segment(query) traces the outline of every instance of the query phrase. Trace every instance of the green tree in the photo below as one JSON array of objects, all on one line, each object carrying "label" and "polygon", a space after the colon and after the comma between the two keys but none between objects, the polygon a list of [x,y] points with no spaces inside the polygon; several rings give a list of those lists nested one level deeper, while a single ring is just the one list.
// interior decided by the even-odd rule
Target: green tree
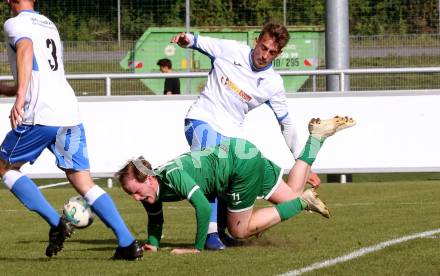
[{"label": "green tree", "polygon": [[408,32],[415,33],[435,33],[439,32],[439,19],[438,0],[428,0],[424,1],[409,1],[407,7],[408,13],[407,20],[410,27]]},{"label": "green tree", "polygon": [[[349,0],[350,26],[350,35],[378,35],[416,33],[438,33],[440,29],[439,25],[438,0]],[[36,2],[36,9],[53,20],[57,25],[64,40],[115,40],[117,36],[117,0],[97,0],[93,1],[85,0],[45,0]],[[191,0],[191,26],[260,26],[269,20],[283,22],[283,0]],[[185,26],[185,0],[120,0],[121,6],[121,23],[123,39],[137,39],[148,27],[179,26]],[[287,5],[286,15],[287,25],[325,25],[325,5],[327,0],[285,0]],[[9,7],[3,3],[0,7],[0,18],[3,22],[10,17]]]},{"label": "green tree", "polygon": [[191,19],[191,23],[196,26],[227,26],[232,24],[233,13],[230,6],[228,2],[224,2],[221,0],[192,0],[191,3],[191,13],[192,17]]},{"label": "green tree", "polygon": [[121,31],[123,39],[136,39],[140,37],[145,31],[148,27],[152,25],[151,18],[142,14],[142,11],[132,8],[126,8],[124,7],[121,12]]},{"label": "green tree", "polygon": [[318,1],[314,0],[308,0],[296,1],[292,0],[287,2],[287,19],[288,25],[324,25],[325,21],[325,0],[320,0]]},{"label": "green tree", "polygon": [[[10,14],[9,7],[5,4],[1,4],[0,7],[0,19],[3,24],[8,18],[10,18]],[[0,39],[1,38],[3,42],[5,39],[3,31],[2,31],[0,35]]]}]

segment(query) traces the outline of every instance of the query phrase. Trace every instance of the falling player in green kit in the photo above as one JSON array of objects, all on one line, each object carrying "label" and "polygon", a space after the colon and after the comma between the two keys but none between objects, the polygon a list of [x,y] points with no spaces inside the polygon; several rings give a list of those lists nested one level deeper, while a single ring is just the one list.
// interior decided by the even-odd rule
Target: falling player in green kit
[{"label": "falling player in green kit", "polygon": [[[287,183],[282,179],[282,169],[262,155],[260,151],[250,142],[239,138],[232,138],[224,140],[219,146],[200,151],[195,151],[184,154],[165,164],[153,170],[149,162],[142,157],[130,161],[116,174],[124,190],[136,200],[142,202],[148,213],[149,220],[148,227],[148,240],[143,250],[152,251],[157,251],[160,244],[163,223],[162,202],[167,202],[187,199],[195,209],[197,222],[197,231],[194,248],[173,249],[172,254],[198,253],[204,248],[211,210],[209,203],[206,196],[213,195],[218,195],[226,200],[228,209],[227,218],[228,231],[235,238],[244,239],[257,234],[277,224],[294,216],[303,210],[314,211],[329,219],[330,215],[328,208],[318,197],[314,189],[303,190],[307,180],[308,172],[326,138],[343,129],[355,125],[355,121],[347,117],[336,117],[328,120],[312,119],[309,123],[309,130],[310,134],[302,153],[290,171]],[[275,204],[271,207],[253,210],[257,197],[261,197]]]}]

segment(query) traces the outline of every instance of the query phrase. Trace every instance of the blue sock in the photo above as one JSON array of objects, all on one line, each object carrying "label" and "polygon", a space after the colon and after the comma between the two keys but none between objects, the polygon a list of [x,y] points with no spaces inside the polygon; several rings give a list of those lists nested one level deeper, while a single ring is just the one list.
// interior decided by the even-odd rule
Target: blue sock
[{"label": "blue sock", "polygon": [[210,221],[212,223],[217,223],[217,210],[218,202],[216,197],[212,199],[209,199],[210,204],[211,208],[211,212]]},{"label": "blue sock", "polygon": [[126,247],[130,245],[134,240],[134,238],[131,234],[129,230],[126,226],[122,218],[117,210],[115,205],[112,199],[107,193],[104,193],[96,199],[91,207],[92,209],[99,217],[105,224],[107,227],[111,228],[114,233],[118,239],[118,243],[120,247]]},{"label": "blue sock", "polygon": [[37,213],[51,225],[49,226],[55,227],[59,224],[60,216],[56,210],[49,203],[35,184],[30,178],[23,174],[20,178],[18,178],[12,186],[11,191],[29,210]]}]

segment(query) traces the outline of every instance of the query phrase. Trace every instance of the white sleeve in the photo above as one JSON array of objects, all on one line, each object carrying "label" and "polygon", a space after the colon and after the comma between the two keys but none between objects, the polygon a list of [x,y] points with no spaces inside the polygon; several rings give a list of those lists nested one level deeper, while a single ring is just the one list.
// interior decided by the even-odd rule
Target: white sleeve
[{"label": "white sleeve", "polygon": [[239,42],[232,40],[220,39],[208,37],[197,35],[197,34],[193,36],[189,34],[187,34],[190,40],[188,47],[192,48],[211,58],[212,59],[220,56],[225,49],[237,48]]},{"label": "white sleeve", "polygon": [[268,102],[266,102],[273,111],[279,124],[280,124],[281,130],[287,145],[292,153],[295,159],[299,158],[301,148],[299,143],[297,131],[293,123],[289,112],[286,98],[284,88],[281,88],[279,92],[274,95]]},{"label": "white sleeve", "polygon": [[300,152],[300,148],[297,131],[289,115],[288,116],[284,118],[281,122],[279,122],[281,127],[282,133],[287,144],[295,159],[299,158]]},{"label": "white sleeve", "polygon": [[4,25],[4,32],[7,39],[7,41],[11,46],[15,48],[16,43],[21,39],[26,38],[31,39],[31,37],[29,33],[29,28],[23,22],[19,22],[16,18],[12,18],[8,20],[7,20]]}]

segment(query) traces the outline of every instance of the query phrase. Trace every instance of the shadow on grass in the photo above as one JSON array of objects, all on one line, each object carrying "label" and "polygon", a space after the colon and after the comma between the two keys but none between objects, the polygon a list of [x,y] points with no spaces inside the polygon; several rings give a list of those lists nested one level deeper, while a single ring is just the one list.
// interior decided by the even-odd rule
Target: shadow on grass
[{"label": "shadow on grass", "polygon": [[[0,255],[0,262],[5,261],[10,263],[31,262],[39,263],[44,262],[53,262],[59,260],[59,261],[74,260],[106,260],[106,258],[92,257],[86,257],[88,256],[82,257],[77,257],[79,256],[72,257],[68,257],[62,256],[61,257],[62,253],[60,253],[60,256],[55,256],[51,258],[47,257],[40,257],[36,258],[28,257],[30,258],[20,257],[1,257]],[[110,260],[111,255],[108,259]]]},{"label": "shadow on grass", "polygon": [[274,235],[272,235],[268,233],[269,234],[261,235],[258,237],[252,237],[244,241],[244,246],[251,247],[294,247],[298,246],[299,242],[296,240],[289,239]]},{"label": "shadow on grass", "polygon": [[[109,245],[102,247],[80,248],[74,249],[67,249],[73,251],[95,251],[99,252],[104,251],[108,251],[112,252],[117,248],[118,244],[116,239],[105,239],[101,240],[89,239],[77,239],[73,238],[66,240],[64,244],[66,249],[70,243],[71,244],[94,245]],[[184,248],[190,248],[195,245],[191,243],[172,243],[162,242],[161,245],[161,249]],[[22,240],[15,243],[22,245],[26,245],[36,243],[43,244],[47,244],[48,240],[41,240],[37,241],[33,240]],[[142,244],[146,243],[140,239],[140,243]],[[0,259],[1,261],[1,256]]]},{"label": "shadow on grass", "polygon": [[[103,245],[107,244],[112,245],[117,245],[117,240],[115,239],[94,240],[90,239],[75,239],[73,236],[73,238],[66,240],[65,243],[77,243],[84,244]],[[45,244],[49,242],[46,240],[34,241],[36,240],[21,240],[23,241],[18,241],[15,243],[22,244],[42,243],[44,243]]]},{"label": "shadow on grass", "polygon": [[47,257],[32,258],[16,257],[1,257],[0,255],[0,263],[1,261],[14,262],[30,262],[28,261],[38,262],[38,263],[46,261],[46,262],[51,261],[51,259]]},{"label": "shadow on grass", "polygon": [[[108,252],[112,254],[116,248],[118,244],[116,239],[104,239],[100,240],[94,239],[77,239],[73,238],[65,241],[65,250],[73,251]],[[273,236],[269,234],[263,236],[257,237],[252,237],[246,240],[242,240],[242,245],[237,247],[268,247],[297,246],[301,243],[296,240],[290,240],[279,237]],[[177,248],[190,248],[194,247],[194,243],[162,242],[160,249],[163,250],[171,250]],[[33,240],[23,240],[15,242],[18,244],[23,245],[35,243],[47,244],[47,240],[41,240],[37,241]],[[68,244],[78,244],[85,245],[98,246],[100,247],[78,248],[68,248]],[[141,245],[146,241],[140,240]],[[0,256],[0,262],[2,259]],[[34,258],[29,260],[35,260]]]}]

